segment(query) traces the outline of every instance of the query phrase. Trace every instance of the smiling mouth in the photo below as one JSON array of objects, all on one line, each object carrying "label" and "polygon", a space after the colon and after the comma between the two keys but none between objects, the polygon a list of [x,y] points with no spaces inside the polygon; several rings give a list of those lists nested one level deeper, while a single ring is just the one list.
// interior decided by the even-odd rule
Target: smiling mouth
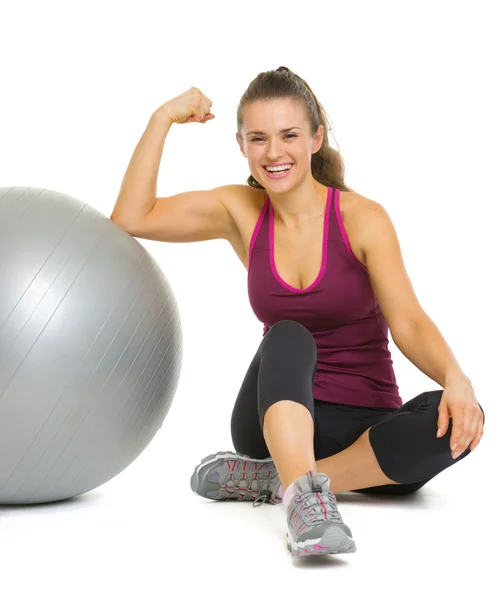
[{"label": "smiling mouth", "polygon": [[271,171],[267,169],[267,166],[263,166],[263,169],[269,173],[279,173],[291,170],[292,167],[294,166],[293,163],[287,163],[289,164],[281,165],[281,167],[289,167],[287,168],[282,168],[278,170],[275,170]]}]

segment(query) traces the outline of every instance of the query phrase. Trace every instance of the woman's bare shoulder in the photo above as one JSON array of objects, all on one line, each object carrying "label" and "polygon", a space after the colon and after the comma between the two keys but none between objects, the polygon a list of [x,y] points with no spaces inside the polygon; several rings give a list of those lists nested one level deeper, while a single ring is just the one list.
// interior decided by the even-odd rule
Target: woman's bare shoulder
[{"label": "woman's bare shoulder", "polygon": [[254,188],[248,185],[235,184],[233,185],[222,186],[221,191],[221,199],[225,207],[233,219],[240,233],[246,235],[247,230],[251,227],[253,227],[256,220],[259,216],[266,199],[265,190],[260,188]]},{"label": "woman's bare shoulder", "polygon": [[363,195],[353,191],[341,191],[340,196],[340,201],[341,211],[348,221],[351,219],[356,219],[358,216],[363,214],[380,206],[379,203],[364,196]]},{"label": "woman's bare shoulder", "polygon": [[265,201],[265,189],[255,188],[245,184],[231,184],[222,186],[219,189],[221,193],[221,200],[229,211],[233,210],[234,208],[246,206],[253,207]]}]

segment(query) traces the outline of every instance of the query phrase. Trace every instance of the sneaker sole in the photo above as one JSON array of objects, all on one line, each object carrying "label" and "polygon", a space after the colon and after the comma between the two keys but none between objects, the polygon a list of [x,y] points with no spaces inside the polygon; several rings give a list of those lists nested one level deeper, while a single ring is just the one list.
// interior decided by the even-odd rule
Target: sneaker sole
[{"label": "sneaker sole", "polygon": [[[250,461],[259,464],[273,464],[272,458],[262,459],[254,459],[246,455],[227,452],[219,452],[210,455],[202,459],[200,464],[196,468],[191,477],[191,488],[194,493],[202,497],[213,500],[239,500],[239,498],[232,498],[219,488],[218,490],[213,489],[205,490],[206,479],[209,472],[216,466],[220,466],[224,461],[231,460],[241,460]],[[210,482],[216,488],[217,482]],[[216,495],[211,495],[212,492]]]},{"label": "sneaker sole", "polygon": [[349,536],[339,527],[332,527],[326,531],[322,537],[318,539],[314,539],[303,542],[296,543],[293,539],[289,531],[286,534],[288,551],[295,557],[300,557],[317,555],[352,553],[356,552],[356,545],[353,539]]}]

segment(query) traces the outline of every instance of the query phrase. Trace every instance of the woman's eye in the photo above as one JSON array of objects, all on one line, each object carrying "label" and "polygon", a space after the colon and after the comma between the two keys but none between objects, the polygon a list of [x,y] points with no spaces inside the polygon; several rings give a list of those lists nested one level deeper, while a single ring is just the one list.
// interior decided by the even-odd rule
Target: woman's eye
[{"label": "woman's eye", "polygon": [[[256,137],[251,139],[252,142],[257,141],[263,140],[263,138],[260,138]],[[294,137],[294,138],[298,136],[295,134],[287,134],[286,136],[287,138]]]}]

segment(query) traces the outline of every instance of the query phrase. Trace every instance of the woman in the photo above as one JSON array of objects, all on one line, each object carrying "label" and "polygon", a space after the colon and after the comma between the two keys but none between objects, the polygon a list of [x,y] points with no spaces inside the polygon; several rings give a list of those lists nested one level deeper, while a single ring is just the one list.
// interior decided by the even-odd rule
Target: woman
[{"label": "woman", "polygon": [[[335,494],[344,491],[385,494],[414,493],[438,473],[466,457],[480,443],[485,418],[472,387],[438,329],[421,308],[405,270],[396,233],[383,206],[354,192],[344,184],[344,165],[338,152],[329,146],[326,113],[305,81],[284,67],[258,75],[239,101],[236,138],[252,173],[246,185],[227,185],[210,190],[181,193],[168,198],[156,198],[156,183],[164,142],[172,125],[213,120],[211,100],[195,87],[156,109],[129,163],[111,219],[135,237],[175,242],[227,239],[248,271],[248,288],[251,307],[264,326],[264,336],[244,378],[233,410],[231,428],[235,452],[220,452],[205,458],[195,470],[191,482],[193,491],[206,498],[281,502],[287,511],[287,545],[294,556],[355,552],[356,546],[350,530],[340,517]],[[424,392],[404,404],[400,398],[388,346],[388,330],[404,355],[444,389]]]}]

